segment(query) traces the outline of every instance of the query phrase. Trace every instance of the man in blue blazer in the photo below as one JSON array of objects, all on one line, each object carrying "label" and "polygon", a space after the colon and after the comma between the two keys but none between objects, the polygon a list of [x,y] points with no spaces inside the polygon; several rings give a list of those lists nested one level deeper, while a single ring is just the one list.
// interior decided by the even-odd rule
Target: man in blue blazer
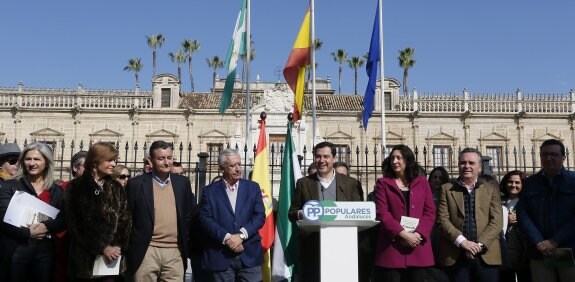
[{"label": "man in blue blazer", "polygon": [[184,274],[188,256],[188,239],[189,232],[199,232],[195,230],[189,230],[193,211],[196,207],[195,197],[191,190],[189,178],[179,175],[169,173],[173,162],[171,144],[163,141],[156,141],[151,144],[149,158],[152,165],[152,171],[138,176],[130,180],[127,185],[127,196],[133,222],[129,247],[126,255],[129,272],[134,275],[134,281],[183,281]]},{"label": "man in blue blazer", "polygon": [[261,238],[258,232],[265,222],[265,210],[263,205],[261,189],[258,184],[252,181],[242,179],[241,157],[236,150],[226,149],[221,152],[218,159],[218,163],[223,173],[223,179],[205,187],[202,191],[200,206],[200,222],[206,237],[202,263],[206,270],[210,272],[213,281],[262,281],[261,266],[263,262],[263,252],[261,244]]}]

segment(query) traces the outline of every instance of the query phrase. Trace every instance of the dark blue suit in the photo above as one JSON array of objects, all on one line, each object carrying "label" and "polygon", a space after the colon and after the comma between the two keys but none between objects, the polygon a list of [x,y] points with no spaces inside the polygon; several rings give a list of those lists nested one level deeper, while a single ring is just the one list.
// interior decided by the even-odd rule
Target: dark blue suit
[{"label": "dark blue suit", "polygon": [[[128,269],[131,273],[135,273],[138,269],[143,260],[151,240],[154,227],[154,207],[152,175],[150,172],[136,177],[130,180],[127,185],[127,195],[128,205],[132,215],[132,229],[129,246],[127,253],[127,259]],[[193,212],[196,207],[195,197],[191,190],[191,185],[188,178],[177,174],[170,174],[170,178],[174,192],[177,215],[178,241],[178,245],[185,268],[188,256],[188,239],[189,232],[198,232],[195,230],[191,231],[190,228]]]},{"label": "dark blue suit", "polygon": [[252,181],[241,179],[238,186],[235,214],[233,210],[226,192],[226,187],[224,179],[205,187],[202,191],[200,206],[200,221],[206,236],[205,248],[202,263],[207,270],[214,271],[222,271],[228,269],[237,255],[226,246],[223,243],[226,233],[235,234],[240,233],[240,228],[244,227],[248,234],[248,239],[243,242],[244,251],[239,255],[242,263],[245,267],[253,267],[260,266],[263,262],[263,252],[261,244],[261,238],[258,231],[263,225],[265,221],[265,210],[263,205],[261,189],[257,183]]}]

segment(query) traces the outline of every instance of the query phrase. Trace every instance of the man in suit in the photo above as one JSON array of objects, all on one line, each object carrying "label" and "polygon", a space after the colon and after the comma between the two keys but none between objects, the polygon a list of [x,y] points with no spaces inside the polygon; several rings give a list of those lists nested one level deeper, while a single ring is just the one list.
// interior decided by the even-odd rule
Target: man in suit
[{"label": "man in suit", "polygon": [[[362,191],[361,185],[359,181],[346,175],[336,173],[333,167],[336,159],[336,150],[335,145],[329,142],[321,142],[314,147],[314,161],[317,166],[317,172],[299,179],[296,184],[296,188],[288,214],[290,221],[295,222],[303,218],[302,208],[305,203],[310,200],[316,200],[321,201],[325,200],[342,201],[363,201],[362,197],[359,191]],[[319,234],[316,232],[310,232],[300,231],[300,256],[301,274],[300,281],[320,281],[320,265]]]},{"label": "man in suit", "polygon": [[213,281],[262,281],[261,266],[263,262],[263,251],[261,243],[261,238],[258,232],[265,222],[265,211],[262,198],[262,191],[257,183],[246,179],[241,179],[242,175],[241,158],[236,150],[226,149],[219,153],[218,163],[223,175],[222,179],[205,187],[202,191],[200,206],[200,221],[205,237],[202,264],[209,273]]},{"label": "man in suit", "polygon": [[183,281],[188,254],[188,240],[189,232],[197,232],[197,230],[189,230],[193,211],[196,205],[189,178],[179,175],[170,173],[172,162],[172,148],[169,143],[162,141],[155,141],[150,145],[149,160],[152,165],[152,171],[138,176],[130,180],[127,185],[127,193],[128,203],[133,219],[132,231],[127,256],[128,269],[134,276],[134,281]]},{"label": "man in suit", "polygon": [[527,256],[529,260],[532,281],[575,281],[575,266],[560,266],[546,263],[544,258],[554,258],[557,253],[564,249],[575,250],[575,173],[566,169],[563,165],[566,158],[566,152],[565,145],[558,139],[548,139],[541,144],[540,149],[541,171],[527,178],[524,182],[517,208],[517,220],[527,240]]},{"label": "man in suit", "polygon": [[[501,253],[499,241],[499,235],[502,230],[502,210],[499,189],[495,185],[478,179],[482,168],[481,159],[481,154],[478,150],[471,148],[466,148],[459,153],[459,178],[452,183],[442,185],[437,213],[437,222],[442,233],[438,259],[440,265],[444,266],[451,281],[498,281],[498,267],[501,263]],[[471,279],[476,276],[477,280]]]}]

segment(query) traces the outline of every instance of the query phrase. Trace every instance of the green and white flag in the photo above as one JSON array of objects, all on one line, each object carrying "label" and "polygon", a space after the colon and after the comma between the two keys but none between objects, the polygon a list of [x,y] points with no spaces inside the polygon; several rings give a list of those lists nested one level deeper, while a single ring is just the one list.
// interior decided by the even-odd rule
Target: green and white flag
[{"label": "green and white flag", "polygon": [[231,43],[227,53],[226,66],[228,73],[226,80],[219,107],[219,113],[224,113],[228,109],[231,104],[234,83],[235,83],[236,72],[238,57],[246,53],[245,47],[246,33],[246,12],[247,2],[244,0],[242,7],[238,15]]},{"label": "green and white flag", "polygon": [[298,236],[297,225],[289,221],[288,216],[288,212],[295,189],[297,180],[302,177],[298,159],[293,142],[291,134],[291,130],[293,123],[289,121],[286,137],[282,167],[281,172],[281,178],[278,202],[278,211],[273,254],[272,259],[272,281],[276,282],[283,281],[293,281],[295,278],[294,268],[297,261],[297,241]]}]

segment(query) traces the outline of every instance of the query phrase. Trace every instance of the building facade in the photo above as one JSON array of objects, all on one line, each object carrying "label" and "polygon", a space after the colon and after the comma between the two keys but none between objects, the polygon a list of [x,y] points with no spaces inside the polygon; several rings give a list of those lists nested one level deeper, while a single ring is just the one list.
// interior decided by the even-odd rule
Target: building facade
[{"label": "building facade", "polygon": [[[116,144],[121,153],[119,161],[138,171],[142,166],[143,151],[150,143],[160,139],[174,143],[176,159],[191,166],[198,161],[197,152],[215,152],[227,146],[248,149],[243,161],[249,165],[254,161],[251,149],[257,140],[259,130],[257,122],[262,111],[267,113],[266,127],[268,136],[268,146],[276,149],[270,160],[278,166],[281,161],[280,149],[284,143],[288,113],[292,111],[294,96],[285,83],[268,83],[257,80],[250,84],[250,122],[246,127],[246,102],[245,85],[236,80],[232,106],[223,114],[218,113],[218,106],[225,79],[217,79],[213,93],[181,93],[179,80],[172,74],[161,74],[153,78],[151,91],[85,89],[80,85],[75,89],[45,89],[29,88],[20,83],[15,87],[0,87],[0,140],[22,144],[37,141],[53,144],[56,159],[60,161],[60,177],[66,179],[69,174],[67,167],[71,155],[82,148],[86,150],[90,143],[104,141]],[[311,95],[305,95],[303,120],[295,124],[292,134],[298,153],[304,157],[302,164],[307,166],[312,160],[311,147],[321,141],[330,141],[337,145],[340,159],[352,164],[352,176],[359,178],[370,189],[379,175],[382,157],[381,122],[381,98],[385,101],[385,125],[386,147],[404,143],[415,150],[419,163],[429,171],[436,166],[444,166],[455,173],[458,150],[466,147],[475,147],[492,158],[491,164],[495,173],[501,174],[516,168],[531,173],[539,168],[538,147],[542,141],[551,138],[561,139],[571,153],[575,148],[575,92],[556,94],[524,94],[520,91],[506,94],[482,94],[464,90],[460,93],[446,94],[418,93],[415,89],[407,96],[400,95],[400,84],[396,79],[386,78],[382,97],[380,81],[376,91],[375,109],[366,131],[362,124],[363,96],[335,94],[329,78],[316,81],[317,105],[317,117],[316,140],[312,140]],[[279,169],[275,167],[273,183],[279,183]],[[569,154],[566,166],[573,164],[573,156]],[[209,162],[215,162],[214,154],[210,154]]]}]

